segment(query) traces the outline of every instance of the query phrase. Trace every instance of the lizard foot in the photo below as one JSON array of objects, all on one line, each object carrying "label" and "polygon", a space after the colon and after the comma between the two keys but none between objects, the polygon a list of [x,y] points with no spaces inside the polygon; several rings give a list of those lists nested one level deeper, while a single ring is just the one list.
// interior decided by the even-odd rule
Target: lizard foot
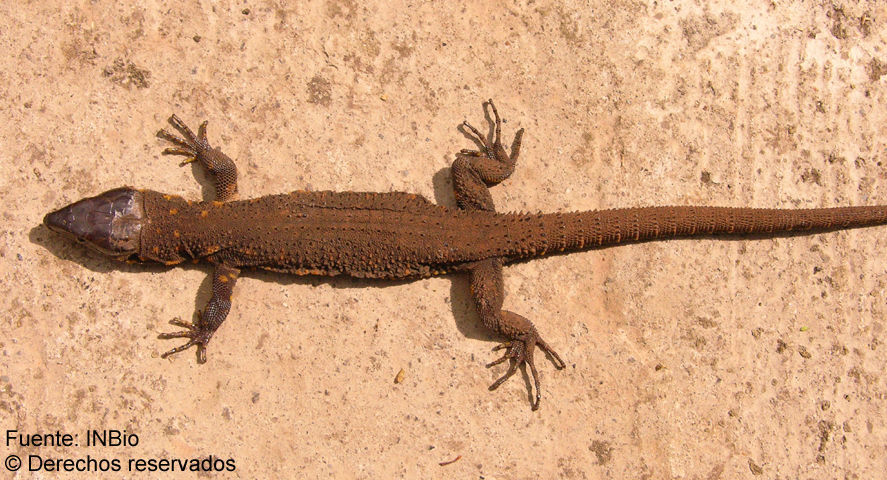
[{"label": "lizard foot", "polygon": [[176,115],[172,115],[168,120],[171,126],[180,133],[182,138],[162,129],[157,132],[157,136],[175,145],[163,150],[162,155],[179,155],[187,157],[181,164],[182,166],[196,161],[203,166],[214,179],[216,186],[217,201],[227,201],[233,199],[237,193],[237,170],[233,161],[218,148],[214,148],[208,143],[206,130],[207,121],[201,122],[196,135]]},{"label": "lizard foot", "polygon": [[[531,409],[535,411],[540,407],[541,395],[539,378],[534,362],[534,352],[537,345],[546,353],[550,355],[554,364],[557,369],[564,369],[566,365],[558,354],[541,338],[537,331],[533,328],[527,332],[520,335],[513,339],[495,347],[494,351],[505,349],[503,356],[487,365],[488,368],[499,364],[511,359],[511,364],[505,374],[498,379],[488,388],[492,391],[496,389],[516,372],[518,367],[524,364],[529,366],[533,378],[536,394]],[[503,313],[512,313],[503,311]]]},{"label": "lizard foot", "polygon": [[[509,156],[505,151],[501,141],[501,126],[502,122],[497,110],[491,98],[484,103],[484,107],[489,104],[493,113],[495,130],[493,139],[488,139],[473,126],[466,121],[461,124],[473,135],[481,147],[481,150],[462,149],[457,156],[472,157],[484,157],[505,162],[509,162]],[[524,129],[522,128],[516,132],[513,142],[512,151],[512,156],[516,159],[518,155],[514,150],[519,149]]]},{"label": "lizard foot", "polygon": [[179,318],[172,319],[169,323],[176,326],[185,328],[186,330],[176,332],[164,333],[158,335],[158,339],[164,339],[185,338],[189,339],[185,344],[174,348],[162,354],[160,358],[166,358],[169,356],[187,349],[193,346],[197,346],[197,363],[206,363],[206,346],[215,331],[208,323],[203,321],[203,313],[197,310],[197,321],[192,323],[183,321]]},{"label": "lizard foot", "polygon": [[168,120],[171,126],[181,134],[183,139],[162,129],[157,132],[157,136],[175,145],[175,147],[170,147],[163,150],[162,154],[167,155],[180,155],[188,157],[181,165],[183,166],[198,160],[198,156],[204,156],[212,149],[207,141],[206,134],[207,120],[200,124],[196,137],[192,130],[183,123],[174,113]]}]

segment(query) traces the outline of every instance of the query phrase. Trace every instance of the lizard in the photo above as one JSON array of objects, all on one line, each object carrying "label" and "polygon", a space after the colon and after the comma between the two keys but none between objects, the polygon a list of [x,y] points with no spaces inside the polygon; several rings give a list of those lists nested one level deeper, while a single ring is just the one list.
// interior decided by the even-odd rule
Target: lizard
[{"label": "lizard", "polygon": [[196,134],[174,114],[167,120],[179,136],[161,128],[156,135],[172,144],[161,153],[186,157],[182,165],[197,161],[209,174],[215,184],[216,200],[194,201],[149,190],[121,187],[73,203],[44,216],[45,226],[118,260],[175,265],[186,261],[207,262],[213,266],[211,298],[190,323],[175,317],[170,323],[184,330],[158,335],[162,339],[185,338],[186,342],[160,355],[164,358],[195,346],[198,363],[205,363],[207,345],[230,311],[232,292],[242,269],[261,269],[298,275],[347,276],[370,279],[416,279],[445,274],[467,274],[469,290],[482,324],[491,332],[506,339],[493,349],[505,352],[487,368],[509,361],[508,369],[488,388],[493,391],[521,368],[529,368],[536,394],[530,399],[533,411],[539,408],[541,397],[540,381],[534,358],[537,346],[559,370],[567,366],[555,350],[545,342],[532,321],[517,313],[504,309],[503,265],[550,255],[648,241],[687,237],[748,236],[764,237],[836,230],[887,224],[887,205],[799,209],[746,208],[698,206],[658,206],[541,214],[497,212],[489,188],[510,177],[518,160],[524,129],[517,130],[508,152],[501,138],[502,121],[492,100],[483,103],[484,112],[492,111],[490,136],[485,136],[465,120],[460,127],[480,148],[458,152],[450,169],[457,207],[438,206],[421,196],[409,193],[303,191],[238,200],[236,163],[207,141],[207,120],[200,124]]}]

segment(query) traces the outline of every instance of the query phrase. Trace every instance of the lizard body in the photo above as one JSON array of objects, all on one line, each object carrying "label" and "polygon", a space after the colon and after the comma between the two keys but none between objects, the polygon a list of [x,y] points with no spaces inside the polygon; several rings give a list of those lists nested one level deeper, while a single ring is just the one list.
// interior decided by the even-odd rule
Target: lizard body
[{"label": "lizard body", "polygon": [[300,191],[245,200],[195,202],[156,191],[127,189],[141,205],[144,215],[137,255],[139,260],[174,265],[187,260],[202,260],[243,268],[255,268],[302,275],[346,275],[359,278],[396,279],[428,277],[467,269],[474,262],[497,257],[507,263],[559,253],[645,241],[720,234],[740,235],[829,230],[879,224],[887,221],[887,207],[846,207],[815,209],[767,209],[683,206],[647,207],[546,214],[499,213],[482,210],[464,210],[435,205],[420,196],[407,193]]},{"label": "lizard body", "polygon": [[488,367],[511,359],[509,370],[489,388],[495,389],[525,363],[530,368],[537,392],[532,408],[539,407],[540,389],[533,356],[536,345],[549,355],[558,369],[565,363],[540,337],[533,323],[522,316],[502,309],[503,297],[502,266],[509,263],[562,252],[587,250],[627,243],[694,236],[772,234],[853,228],[887,223],[887,206],[871,206],[804,209],[763,209],[687,206],[633,208],[550,214],[496,213],[488,188],[510,176],[517,161],[523,130],[518,130],[509,155],[501,144],[501,122],[494,105],[489,100],[495,119],[495,138],[487,139],[466,122],[463,126],[479,140],[480,151],[461,150],[451,170],[458,208],[440,207],[417,195],[399,192],[296,192],[237,201],[236,168],[232,160],[206,141],[206,121],[196,135],[174,116],[169,121],[183,139],[162,130],[157,134],[176,145],[163,153],[187,156],[207,168],[215,180],[218,200],[197,202],[148,190],[119,188],[74,203],[45,216],[44,222],[48,227],[120,259],[173,265],[188,260],[215,264],[212,297],[195,322],[170,321],[186,330],[159,336],[163,338],[187,338],[188,342],[165,353],[164,357],[196,345],[199,363],[206,361],[205,346],[230,311],[232,290],[241,268],[254,268],[298,274],[388,279],[415,278],[466,271],[477,310],[486,328],[507,338],[505,354]]}]

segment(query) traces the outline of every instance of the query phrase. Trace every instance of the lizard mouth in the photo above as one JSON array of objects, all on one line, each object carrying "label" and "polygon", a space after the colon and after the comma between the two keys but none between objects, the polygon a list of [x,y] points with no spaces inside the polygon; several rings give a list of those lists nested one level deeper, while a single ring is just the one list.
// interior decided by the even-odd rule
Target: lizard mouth
[{"label": "lizard mouth", "polygon": [[49,229],[90,247],[104,254],[127,259],[138,252],[141,228],[143,219],[142,194],[137,190],[125,187],[108,191],[97,196],[83,199],[48,214],[44,217],[43,222]]}]

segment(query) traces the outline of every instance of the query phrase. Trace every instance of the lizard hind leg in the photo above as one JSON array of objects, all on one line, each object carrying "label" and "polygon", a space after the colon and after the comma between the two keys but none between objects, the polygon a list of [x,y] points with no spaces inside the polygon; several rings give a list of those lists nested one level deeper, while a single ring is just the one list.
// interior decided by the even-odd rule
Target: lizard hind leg
[{"label": "lizard hind leg", "polygon": [[535,393],[532,403],[532,410],[539,409],[541,397],[540,382],[534,359],[536,345],[550,356],[556,368],[562,369],[566,366],[561,358],[542,338],[531,321],[518,314],[502,309],[504,294],[502,275],[502,259],[489,259],[473,264],[469,271],[470,291],[483,324],[490,330],[506,337],[507,341],[501,345],[497,346],[494,350],[506,349],[503,356],[487,365],[491,367],[509,360],[511,361],[507,372],[490,386],[490,390],[495,390],[510,377],[523,365],[528,366],[533,379]]},{"label": "lizard hind leg", "polygon": [[[534,359],[536,345],[551,356],[557,369],[566,367],[558,354],[543,341],[532,322],[517,314],[502,309],[504,294],[502,271],[503,260],[499,258],[489,258],[475,263],[468,267],[471,293],[481,320],[488,329],[507,338],[507,342],[495,349],[505,348],[505,355],[487,366],[491,367],[510,360],[510,365],[506,373],[489,387],[493,391],[509,378],[523,365],[527,365],[532,375],[535,393],[532,405],[533,410],[538,410],[541,398],[540,382]],[[481,149],[476,151],[463,149],[458,155],[451,169],[456,197],[459,207],[464,210],[480,210],[495,212],[495,207],[489,188],[509,177],[513,171],[519,154],[523,129],[518,130],[514,138],[510,156],[505,150],[501,142],[501,119],[493,102],[490,100],[483,105],[489,104],[493,114],[494,128],[492,139],[488,139],[468,122],[463,122],[463,127],[474,136]]]},{"label": "lizard hind leg", "polygon": [[524,130],[520,129],[515,135],[510,155],[501,143],[501,119],[491,99],[483,105],[489,104],[493,113],[494,131],[492,138],[488,138],[466,121],[462,125],[469,134],[474,137],[480,147],[479,151],[464,149],[457,154],[451,170],[457,202],[460,208],[467,210],[481,210],[494,211],[495,209],[488,187],[495,185],[506,179],[513,173],[518,156]]}]

